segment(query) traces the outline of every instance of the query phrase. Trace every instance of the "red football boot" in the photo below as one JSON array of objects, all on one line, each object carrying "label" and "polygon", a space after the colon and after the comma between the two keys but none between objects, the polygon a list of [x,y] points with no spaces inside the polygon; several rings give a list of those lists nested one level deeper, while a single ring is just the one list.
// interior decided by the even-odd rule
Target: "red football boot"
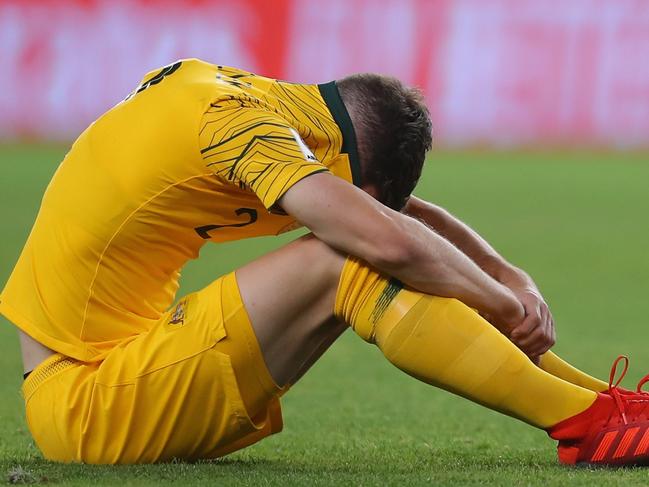
[{"label": "red football boot", "polygon": [[[594,403],[586,410],[551,427],[548,431],[549,436],[559,441],[558,448],[559,462],[566,464],[587,464],[620,466],[649,464],[649,393],[626,391],[622,393],[618,386],[628,367],[627,357],[618,357],[612,368],[608,391],[598,394]],[[622,376],[613,384],[616,369],[620,360],[626,360]]]}]

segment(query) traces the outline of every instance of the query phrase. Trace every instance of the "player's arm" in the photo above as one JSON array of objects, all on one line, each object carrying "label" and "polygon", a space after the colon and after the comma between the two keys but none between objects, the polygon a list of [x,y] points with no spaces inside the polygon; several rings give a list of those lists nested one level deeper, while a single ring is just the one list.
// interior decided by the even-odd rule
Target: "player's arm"
[{"label": "player's arm", "polygon": [[441,207],[412,196],[405,207],[404,212],[424,222],[445,238],[451,242],[478,265],[483,270],[492,277],[512,290],[525,309],[526,319],[511,333],[511,339],[530,356],[538,356],[545,352],[555,343],[555,331],[552,315],[536,284],[527,273],[506,261],[488,242],[472,229]]},{"label": "player's arm", "polygon": [[238,104],[231,106],[222,103],[204,114],[199,135],[201,154],[206,165],[219,177],[236,185],[247,187],[257,195],[267,209],[278,204],[322,240],[340,251],[358,257],[415,288],[428,293],[456,298],[492,317],[495,324],[507,333],[523,320],[523,308],[510,290],[485,273],[468,257],[443,238],[415,219],[389,209],[346,181],[330,174],[316,159],[301,139],[297,131],[275,114],[265,110],[251,109],[241,110]]},{"label": "player's arm", "polygon": [[448,241],[415,219],[386,207],[361,190],[341,179],[326,173],[312,175],[293,185],[279,200],[280,206],[315,234],[318,238],[342,252],[361,258],[382,271],[397,278],[412,287],[430,294],[456,298],[492,317],[494,324],[507,334],[523,320],[523,308],[510,290],[490,276]]}]

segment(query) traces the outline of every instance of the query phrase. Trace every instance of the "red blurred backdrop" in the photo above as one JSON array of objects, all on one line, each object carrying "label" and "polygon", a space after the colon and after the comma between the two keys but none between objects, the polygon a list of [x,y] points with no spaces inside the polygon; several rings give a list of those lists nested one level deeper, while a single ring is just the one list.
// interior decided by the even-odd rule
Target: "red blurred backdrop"
[{"label": "red blurred backdrop", "polygon": [[74,0],[52,1],[0,1],[0,138],[32,137],[71,139],[107,108],[120,101],[148,71],[183,57],[199,57],[212,62],[237,66],[265,75],[300,82],[324,82],[352,72],[374,71],[395,75],[424,89],[434,118],[436,141],[443,145],[479,144],[506,145],[531,144],[568,144],[649,146],[649,0],[241,0],[235,1]]}]

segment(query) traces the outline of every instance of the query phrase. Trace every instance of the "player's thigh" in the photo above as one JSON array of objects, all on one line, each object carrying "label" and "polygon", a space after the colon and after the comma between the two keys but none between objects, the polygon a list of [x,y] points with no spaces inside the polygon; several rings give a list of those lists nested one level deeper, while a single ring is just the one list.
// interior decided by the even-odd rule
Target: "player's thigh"
[{"label": "player's thigh", "polygon": [[345,257],[311,235],[307,235],[242,267],[236,273],[241,295],[268,367],[277,382],[283,385],[295,379],[304,363],[313,359],[326,343],[331,343],[343,330],[332,320],[335,298],[341,271]]},{"label": "player's thigh", "polygon": [[305,308],[322,300],[323,294],[327,294],[330,301],[328,311],[332,310],[335,292],[345,259],[343,255],[316,238],[313,234],[308,234],[245,265],[236,271],[238,284],[244,301],[253,320],[258,314],[259,320],[283,322],[290,321],[295,314],[303,312]]}]

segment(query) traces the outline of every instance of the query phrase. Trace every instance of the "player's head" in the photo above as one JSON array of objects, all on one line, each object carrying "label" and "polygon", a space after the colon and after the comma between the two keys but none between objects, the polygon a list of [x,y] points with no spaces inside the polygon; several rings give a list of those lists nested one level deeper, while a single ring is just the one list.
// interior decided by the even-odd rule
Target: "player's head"
[{"label": "player's head", "polygon": [[403,207],[414,188],[420,176],[426,152],[432,147],[432,126],[428,109],[419,90],[405,86],[396,78],[369,73],[352,75],[335,81],[342,99],[350,115],[355,131],[364,187],[369,188],[376,198],[387,206],[399,210]]}]

